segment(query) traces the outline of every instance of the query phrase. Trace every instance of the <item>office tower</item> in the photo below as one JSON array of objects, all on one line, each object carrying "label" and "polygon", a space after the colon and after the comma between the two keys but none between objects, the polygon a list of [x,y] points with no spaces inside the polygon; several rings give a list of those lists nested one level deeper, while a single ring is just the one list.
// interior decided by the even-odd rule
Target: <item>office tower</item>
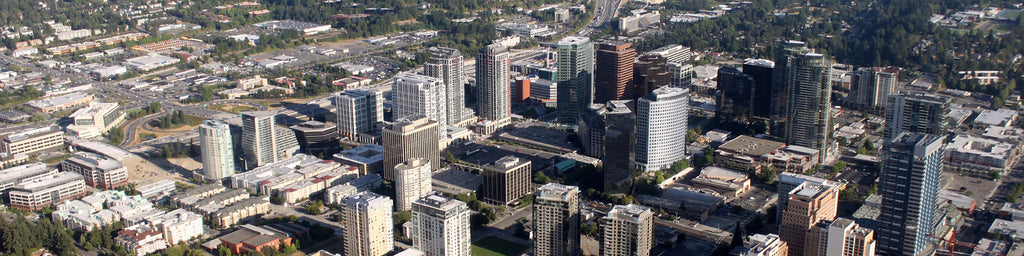
[{"label": "office tower", "polygon": [[213,120],[208,120],[203,122],[199,127],[199,133],[201,149],[201,156],[203,167],[202,173],[203,177],[208,180],[219,181],[234,174],[235,170],[234,154],[231,135],[229,126],[224,122]]},{"label": "office tower", "polygon": [[554,183],[549,183],[537,189],[533,208],[534,240],[534,256],[571,256],[580,254],[580,227],[581,221],[579,201],[579,187]]},{"label": "office tower", "polygon": [[825,184],[810,182],[804,182],[786,194],[787,205],[785,209],[780,209],[783,217],[779,227],[780,236],[789,246],[789,256],[805,256],[808,250],[816,251],[818,244],[817,238],[811,235],[812,228],[821,220],[830,221],[834,219],[836,215],[839,192],[841,188],[837,185]]},{"label": "office tower", "polygon": [[443,103],[437,107],[442,109],[445,114],[447,119],[444,123],[451,124],[456,124],[462,121],[463,111],[465,107],[464,86],[466,77],[465,76],[463,57],[459,50],[445,47],[430,48],[432,54],[430,58],[424,66],[424,75],[441,79],[443,84],[443,89],[438,93]]},{"label": "office tower", "polygon": [[422,158],[429,161],[432,169],[439,169],[441,165],[438,132],[439,127],[437,122],[429,120],[426,117],[421,116],[411,119],[402,119],[386,125],[382,132],[382,142],[384,149],[384,157],[383,161],[384,167],[383,178],[390,181],[395,181],[395,168],[398,164],[402,163],[411,158]]},{"label": "office tower", "polygon": [[872,68],[861,68],[853,73],[852,82],[855,86],[857,103],[870,108],[881,108],[886,106],[886,101],[888,97],[896,92],[896,84],[899,70],[891,68],[883,68],[876,67]]},{"label": "office tower", "polygon": [[716,116],[720,117],[724,120],[732,120],[737,119],[744,120],[748,120],[753,108],[753,101],[754,81],[753,77],[745,74],[738,68],[725,66],[718,69],[717,76],[717,81],[718,91],[716,94]]},{"label": "office tower", "polygon": [[884,134],[884,138],[888,139],[902,132],[911,132],[938,135],[944,134],[948,132],[949,117],[951,99],[940,95],[918,93],[914,94],[900,93],[902,94],[891,95],[885,110],[885,114],[886,124]]},{"label": "office tower", "polygon": [[392,89],[393,97],[393,120],[397,120],[415,116],[425,116],[431,120],[438,122],[439,130],[439,135],[442,135],[444,128],[448,124],[445,106],[444,90],[445,86],[444,81],[440,79],[428,76],[407,72],[402,72],[395,76]]},{"label": "office tower", "polygon": [[435,194],[423,197],[412,204],[411,232],[409,236],[412,240],[412,246],[424,252],[428,255],[449,256],[471,256],[471,248],[470,218],[471,212],[465,202]]},{"label": "office tower", "polygon": [[380,123],[384,121],[383,108],[384,97],[381,91],[366,89],[343,90],[335,99],[338,131],[342,137],[353,138],[357,138],[358,133],[375,133],[380,127]]},{"label": "office tower", "polygon": [[633,76],[633,64],[636,54],[630,43],[621,41],[606,41],[596,44],[595,56],[594,79],[594,103],[602,104],[610,100],[616,100],[633,99],[635,90],[632,82]]},{"label": "office tower", "polygon": [[837,218],[832,221],[820,221],[812,231],[812,235],[809,239],[818,238],[818,248],[812,248],[814,253],[805,255],[818,256],[829,256],[833,255],[842,256],[875,256],[875,248],[874,231],[870,229],[862,227],[852,220],[843,218]]},{"label": "office tower", "polygon": [[429,160],[421,158],[412,158],[394,167],[395,171],[396,211],[407,211],[411,209],[413,202],[426,195],[431,192],[432,173],[431,164]]},{"label": "office tower", "polygon": [[600,222],[601,228],[600,255],[607,256],[645,256],[649,255],[653,245],[653,212],[647,207],[632,204],[627,205],[615,205]]},{"label": "office tower", "polygon": [[294,132],[302,152],[311,155],[321,154],[328,156],[335,150],[339,148],[339,135],[336,125],[313,120],[311,120],[288,127]]},{"label": "office tower", "polygon": [[498,205],[506,205],[516,200],[529,193],[531,189],[532,163],[528,160],[509,155],[501,158],[492,163],[487,164],[483,166],[482,174],[484,181],[482,185],[483,189],[481,196],[483,201]]},{"label": "office tower", "polygon": [[680,138],[685,138],[687,128],[689,103],[689,89],[666,87],[662,87],[649,94],[644,96],[637,101],[636,114],[636,130],[635,159],[637,168],[646,171],[654,171],[669,168],[674,163],[684,158],[685,145],[678,142]]},{"label": "office tower", "polygon": [[[785,93],[786,104],[785,109],[784,137],[787,144],[807,147],[819,150],[822,154],[820,162],[828,159],[829,152],[831,115],[831,93],[830,74],[831,68],[828,60],[824,55],[814,52],[806,47],[806,43],[794,41],[788,41],[780,51],[776,67],[776,75],[781,75]],[[790,247],[795,247],[791,242]]]},{"label": "office tower", "polygon": [[635,91],[630,99],[634,99],[648,94],[659,88],[669,86],[672,82],[672,73],[666,58],[659,55],[647,54],[639,57],[634,64],[633,78],[633,82],[635,86]]},{"label": "office tower", "polygon": [[503,120],[509,118],[511,110],[510,103],[510,94],[509,67],[510,55],[506,48],[499,44],[491,44],[483,48],[477,57],[476,66],[477,110],[477,115],[482,119],[496,121]]},{"label": "office tower", "polygon": [[668,62],[668,65],[671,78],[670,86],[677,88],[689,88],[692,86],[693,68],[692,64],[682,64],[678,63]]},{"label": "office tower", "polygon": [[344,254],[351,256],[380,256],[385,255],[393,250],[394,246],[392,210],[392,200],[388,197],[369,192],[360,192],[346,199],[342,209],[344,228]]},{"label": "office tower", "polygon": [[556,43],[557,55],[557,70],[554,79],[558,86],[557,107],[557,119],[559,123],[570,124],[575,122],[578,114],[587,108],[592,101],[593,91],[594,47],[586,37],[567,37]]},{"label": "office tower", "polygon": [[782,219],[783,213],[787,206],[787,195],[803,183],[808,182],[818,184],[825,186],[837,186],[841,184],[838,182],[816,177],[792,172],[781,172],[778,178],[777,189],[777,193],[779,196],[779,200],[777,200],[777,218],[775,223],[781,223]]},{"label": "office tower", "polygon": [[670,44],[654,50],[647,53],[661,56],[666,58],[668,62],[672,63],[683,64],[690,61],[692,58],[692,53],[690,47],[685,47],[680,45],[674,44]]},{"label": "office tower", "polygon": [[927,252],[927,245],[931,239],[927,236],[933,233],[935,215],[944,148],[944,136],[920,133],[903,132],[888,140],[884,148],[881,172],[878,187],[879,194],[883,197],[876,231],[877,251],[879,255],[920,255]]},{"label": "office tower", "polygon": [[603,166],[604,191],[610,193],[625,192],[632,188],[634,176],[632,161],[634,157],[631,149],[635,148],[634,141],[634,130],[635,120],[632,109],[633,100],[614,100],[603,104],[593,104],[591,108],[581,114],[578,123],[579,134],[585,154],[602,160]]},{"label": "office tower", "polygon": [[243,156],[245,161],[246,168],[250,169],[291,157],[299,150],[299,146],[294,134],[291,130],[279,128],[275,124],[275,114],[271,111],[248,111],[242,113],[242,136],[241,140]]},{"label": "office tower", "polygon": [[771,118],[771,110],[774,104],[779,104],[772,101],[773,97],[772,84],[772,76],[775,63],[769,60],[759,59],[747,59],[743,65],[742,72],[753,79],[754,84],[753,88],[752,97],[753,98],[751,115],[756,118],[767,120]]}]

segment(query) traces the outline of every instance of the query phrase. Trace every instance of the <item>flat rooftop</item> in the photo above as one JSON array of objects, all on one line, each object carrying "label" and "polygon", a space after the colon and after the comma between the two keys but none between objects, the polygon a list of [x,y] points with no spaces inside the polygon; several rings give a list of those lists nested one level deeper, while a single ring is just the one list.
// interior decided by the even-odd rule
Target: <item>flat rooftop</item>
[{"label": "flat rooftop", "polygon": [[750,156],[759,156],[771,153],[785,146],[785,143],[751,137],[752,136],[742,135],[727,142],[718,147],[721,149],[737,152]]}]

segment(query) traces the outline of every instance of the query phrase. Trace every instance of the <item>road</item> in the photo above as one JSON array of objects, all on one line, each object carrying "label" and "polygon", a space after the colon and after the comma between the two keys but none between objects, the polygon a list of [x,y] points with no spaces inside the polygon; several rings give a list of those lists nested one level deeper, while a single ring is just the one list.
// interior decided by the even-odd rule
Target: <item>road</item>
[{"label": "road", "polygon": [[619,9],[621,5],[622,1],[618,0],[597,0],[596,6],[597,10],[592,10],[597,12],[593,20],[584,28],[578,32],[577,36],[589,36],[598,32],[614,18],[618,15]]}]

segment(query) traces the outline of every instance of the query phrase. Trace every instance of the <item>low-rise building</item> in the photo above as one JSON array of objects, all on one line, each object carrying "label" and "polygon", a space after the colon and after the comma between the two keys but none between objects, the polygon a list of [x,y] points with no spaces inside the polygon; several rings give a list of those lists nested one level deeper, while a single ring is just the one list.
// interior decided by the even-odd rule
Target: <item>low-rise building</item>
[{"label": "low-rise building", "polygon": [[982,110],[974,120],[974,124],[983,127],[990,127],[994,126],[1005,127],[1011,127],[1013,123],[1016,119],[1018,117],[1018,113],[1016,111],[1009,109],[999,109],[997,110]]},{"label": "low-rise building", "polygon": [[122,230],[117,232],[117,236],[115,238],[115,243],[122,246],[127,250],[134,253],[136,255],[146,255],[161,250],[166,249],[167,243],[164,239],[163,233],[152,226],[147,224],[139,224],[127,227]]},{"label": "low-rise building", "polygon": [[252,252],[260,252],[267,249],[276,250],[280,247],[289,245],[297,238],[308,232],[308,229],[298,225],[289,223],[284,223],[280,224],[273,224],[259,227],[247,224],[243,225],[237,230],[221,237],[217,238],[217,246],[228,248],[232,253],[239,254],[244,254]]},{"label": "low-rise building", "polygon": [[757,173],[767,168],[775,167],[780,171],[785,171],[802,173],[808,171],[817,163],[821,153],[814,149],[792,145],[788,146],[784,143],[742,135],[721,145],[715,152],[715,159],[717,164],[734,169]]},{"label": "low-rise building", "polygon": [[23,182],[35,179],[37,179],[53,175],[57,173],[57,169],[51,167],[39,162],[35,163],[12,167],[6,169],[0,170],[0,191],[5,193],[16,185]]},{"label": "low-rise building", "polygon": [[328,160],[323,160],[309,155],[301,154],[297,154],[289,158],[273,163],[258,167],[247,172],[235,174],[230,177],[231,185],[234,188],[246,188],[255,193],[261,193],[267,195],[275,194],[278,189],[307,178],[311,178],[329,171],[341,168],[347,168],[338,163]]},{"label": "low-rise building", "polygon": [[987,233],[989,234],[996,235],[997,234],[1002,236],[1011,240],[1020,240],[1024,239],[1024,237],[1016,236],[1019,234],[1024,234],[1024,221],[1010,220],[999,219],[995,219],[988,229]]},{"label": "low-rise building", "polygon": [[146,220],[163,233],[163,236],[168,245],[172,246],[184,242],[188,241],[201,236],[204,234],[203,223],[203,219],[201,215],[182,209],[177,209],[161,215],[149,218]]},{"label": "low-rise building", "polygon": [[729,197],[737,197],[747,192],[750,188],[750,180],[746,173],[736,171],[729,169],[718,167],[704,167],[698,176],[690,181],[694,186],[700,188],[707,188]]},{"label": "low-rise building", "polygon": [[126,59],[124,65],[137,70],[144,71],[148,71],[165,66],[175,64],[179,62],[180,60],[176,58],[166,56],[157,54],[149,55]]},{"label": "low-rise building", "polygon": [[21,154],[31,154],[51,150],[57,150],[64,146],[64,137],[58,126],[50,126],[14,133],[8,133],[0,136],[0,152],[12,155]]},{"label": "low-rise building", "polygon": [[530,160],[518,158],[510,155],[501,158],[492,163],[483,166],[483,175],[484,179],[482,195],[483,201],[505,205],[514,201],[531,192],[532,163]]},{"label": "low-rise building", "polygon": [[166,179],[159,181],[155,182],[145,185],[136,187],[136,189],[140,194],[142,196],[146,198],[151,198],[159,199],[171,195],[175,191],[176,187],[176,180]]},{"label": "low-rise building", "polygon": [[212,213],[207,216],[211,221],[211,226],[222,227],[227,227],[238,223],[242,220],[254,216],[267,213],[270,211],[270,203],[267,197],[263,197],[259,198],[251,198],[240,201]]},{"label": "low-rise building", "polygon": [[59,221],[69,228],[77,230],[89,231],[95,228],[101,228],[112,223],[130,218],[138,214],[149,211],[153,209],[153,204],[140,196],[128,196],[123,191],[108,190],[95,193],[78,200],[65,202],[57,206],[55,211],[51,214],[54,221]]},{"label": "low-rise building", "polygon": [[94,100],[94,95],[83,92],[74,93],[26,102],[25,106],[36,111],[44,113],[51,114],[87,105]]},{"label": "low-rise building", "polygon": [[127,184],[127,172],[125,167],[118,161],[98,154],[87,152],[76,152],[74,156],[60,163],[60,169],[65,172],[71,172],[78,173],[85,177],[85,181],[87,185],[101,189],[113,189]]},{"label": "low-rise building", "polygon": [[357,168],[353,167],[336,169],[313,177],[304,179],[279,189],[277,195],[284,198],[286,203],[295,203],[309,198],[313,194],[321,192],[330,187],[350,181],[356,178],[356,174]]},{"label": "low-rise building", "polygon": [[76,111],[68,117],[75,121],[66,128],[68,134],[74,136],[81,138],[95,138],[100,136],[124,121],[125,116],[124,111],[119,110],[118,103],[102,103],[94,102],[87,107]]},{"label": "low-rise building", "polygon": [[76,173],[60,172],[51,175],[47,175],[23,181],[12,187],[8,193],[10,200],[10,204],[11,208],[33,211],[42,209],[65,200],[72,200],[84,196],[85,192],[85,185],[83,176]]},{"label": "low-rise building", "polygon": [[359,175],[378,174],[383,173],[383,146],[376,144],[367,144],[348,150],[346,150],[334,155],[333,158],[340,163],[358,168]]},{"label": "low-rise building", "polygon": [[966,135],[958,135],[947,145],[944,160],[946,168],[951,169],[994,171],[1001,172],[1011,167],[1016,162],[1020,155],[1020,150],[1017,145],[1000,141]]}]

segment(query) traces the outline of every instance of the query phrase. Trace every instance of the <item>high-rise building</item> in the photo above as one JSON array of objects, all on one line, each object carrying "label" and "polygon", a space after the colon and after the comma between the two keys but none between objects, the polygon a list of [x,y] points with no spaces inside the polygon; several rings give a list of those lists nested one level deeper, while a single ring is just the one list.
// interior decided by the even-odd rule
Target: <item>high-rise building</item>
[{"label": "high-rise building", "polygon": [[557,119],[559,123],[571,124],[576,122],[578,114],[586,109],[591,104],[593,93],[594,48],[588,38],[582,37],[567,37],[556,43],[557,55],[557,70],[554,79],[558,86],[557,109]]},{"label": "high-rise building", "polygon": [[882,160],[882,169],[879,180],[878,191],[883,198],[876,228],[877,254],[882,255],[925,255],[934,249],[927,245],[931,239],[927,236],[933,233],[936,205],[939,189],[939,181],[943,163],[944,143],[945,137],[930,134],[903,132],[888,140],[885,145]]},{"label": "high-rise building", "polygon": [[395,181],[395,167],[409,159],[416,158],[422,158],[429,161],[432,169],[439,169],[441,164],[438,134],[438,123],[434,121],[428,120],[426,117],[420,116],[413,119],[402,119],[386,125],[382,133],[382,142],[384,149],[383,169],[384,169],[382,177],[387,180],[391,181]]},{"label": "high-rise building", "polygon": [[788,200],[785,196],[802,184],[808,182],[825,186],[840,186],[839,182],[829,180],[812,176],[791,172],[783,172],[778,176],[777,193],[779,196],[779,200],[777,200],[777,218],[775,223],[781,223],[784,210],[786,209]]},{"label": "high-rise building", "polygon": [[359,256],[380,256],[385,255],[394,249],[394,244],[392,210],[392,200],[388,197],[369,192],[360,192],[346,199],[342,209],[344,228],[344,255]]},{"label": "high-rise building", "polygon": [[445,87],[444,80],[428,76],[407,72],[402,72],[395,76],[392,89],[393,97],[393,105],[392,109],[394,120],[417,116],[425,116],[429,119],[437,122],[439,127],[438,134],[442,135],[448,122],[447,123],[446,103],[443,95]]},{"label": "high-rise building", "polygon": [[342,137],[353,138],[357,138],[358,133],[375,133],[380,127],[380,123],[384,121],[383,108],[384,97],[381,91],[365,89],[342,90],[335,99],[338,131]]},{"label": "high-rise building", "polygon": [[412,204],[411,232],[409,236],[412,240],[412,246],[422,251],[427,255],[450,256],[471,256],[471,250],[470,216],[471,212],[465,202],[435,194],[423,197]]},{"label": "high-rise building", "polygon": [[581,114],[578,123],[578,132],[583,144],[584,154],[603,160],[604,191],[609,193],[622,192],[631,189],[634,178],[633,165],[634,132],[635,118],[632,110],[633,100],[614,100],[603,104],[593,104],[591,108]]},{"label": "high-rise building", "polygon": [[922,93],[910,94],[903,93],[890,96],[885,112],[886,124],[884,134],[884,138],[891,138],[901,132],[910,132],[940,135],[948,132],[949,116],[951,102],[950,98],[932,94],[926,94]]},{"label": "high-rise building", "polygon": [[615,205],[600,222],[601,228],[600,255],[611,256],[645,256],[649,255],[653,245],[653,213],[650,208],[633,204],[628,205]]},{"label": "high-rise building", "polygon": [[580,254],[580,229],[581,219],[579,201],[579,187],[554,183],[549,183],[537,189],[533,208],[534,240],[534,256],[574,256]]},{"label": "high-rise building", "polygon": [[815,256],[875,256],[875,248],[874,231],[870,229],[862,227],[852,220],[843,218],[837,218],[832,221],[820,221],[812,231],[811,239],[818,238],[818,248],[808,248],[814,252],[804,255]]},{"label": "high-rise building", "polygon": [[766,120],[771,119],[771,111],[774,104],[782,104],[773,102],[772,77],[775,63],[769,60],[759,59],[747,59],[743,65],[742,72],[753,79],[754,86],[752,94],[753,100],[751,113],[753,117]]},{"label": "high-rise building", "polygon": [[804,182],[789,192],[783,200],[787,201],[786,209],[779,209],[782,213],[782,221],[779,227],[780,237],[790,246],[789,255],[796,256],[812,256],[806,252],[816,252],[818,245],[818,239],[812,235],[812,230],[819,221],[832,221],[836,215],[840,186],[810,182]]},{"label": "high-rise building", "polygon": [[482,185],[483,189],[481,194],[482,200],[494,204],[499,204],[506,205],[516,200],[529,193],[531,188],[532,164],[529,160],[518,158],[514,156],[505,156],[492,163],[487,164],[483,166],[482,174],[484,181]]},{"label": "high-rise building", "polygon": [[[806,42],[788,41],[781,48],[777,56],[775,75],[780,75],[784,86],[786,103],[785,110],[784,137],[787,144],[807,147],[819,150],[822,154],[821,161],[829,159],[831,114],[831,88],[830,79],[831,65],[826,57],[806,47]],[[791,249],[797,247],[790,242]]]},{"label": "high-rise building", "polygon": [[886,101],[888,97],[896,92],[896,85],[898,74],[898,70],[891,68],[882,68],[877,67],[873,68],[863,68],[859,69],[853,73],[852,82],[855,86],[857,103],[870,108],[881,108],[886,106]]},{"label": "high-rise building", "polygon": [[668,62],[671,83],[669,85],[676,88],[689,88],[692,86],[693,72],[693,66],[690,64],[683,64],[671,62]]},{"label": "high-rise building", "polygon": [[431,48],[432,55],[424,66],[424,74],[433,77],[441,79],[443,84],[443,88],[439,93],[439,97],[443,103],[437,107],[443,109],[443,114],[445,112],[447,120],[442,123],[451,124],[456,124],[462,121],[463,111],[465,107],[464,86],[466,77],[465,76],[463,57],[459,50],[445,47]]},{"label": "high-rise building", "polygon": [[659,55],[647,54],[639,57],[634,64],[633,81],[635,88],[633,96],[628,99],[634,99],[648,94],[659,88],[669,86],[672,82],[672,73],[666,58]]},{"label": "high-rise building", "polygon": [[213,120],[208,120],[203,122],[199,127],[199,133],[201,149],[201,155],[203,166],[202,174],[204,178],[208,180],[219,181],[234,174],[235,170],[234,154],[231,135],[229,126],[224,122]]},{"label": "high-rise building", "polygon": [[723,120],[744,119],[749,120],[753,110],[753,96],[755,82],[753,78],[734,67],[726,66],[718,69],[717,76],[717,81],[718,91],[716,94],[716,117],[722,117]]},{"label": "high-rise building", "polygon": [[669,168],[674,163],[682,159],[685,155],[685,145],[678,143],[678,138],[684,138],[687,129],[689,105],[689,89],[669,87],[662,87],[649,94],[644,96],[637,101],[636,114],[636,125],[635,162],[637,168],[646,171],[654,171]]},{"label": "high-rise building", "polygon": [[480,119],[499,121],[509,118],[511,114],[509,68],[510,55],[506,48],[498,43],[485,46],[478,55],[476,61],[476,72],[477,104],[478,106],[477,113]]},{"label": "high-rise building", "polygon": [[633,76],[633,64],[636,54],[630,43],[621,41],[604,41],[596,44],[595,56],[594,79],[594,103],[604,103],[610,100],[618,100],[633,99],[635,90],[632,82]]},{"label": "high-rise building", "polygon": [[275,125],[275,113],[271,111],[248,111],[242,113],[242,136],[241,140],[243,156],[245,161],[246,169],[250,169],[291,157],[299,150],[299,146],[294,134],[291,130],[281,128]]},{"label": "high-rise building", "polygon": [[431,164],[429,160],[421,158],[411,158],[395,167],[396,210],[399,211],[407,211],[411,209],[413,202],[426,195],[431,192],[432,173]]},{"label": "high-rise building", "polygon": [[513,102],[523,102],[527,100],[531,95],[530,89],[530,85],[531,79],[527,77],[517,77],[514,81],[515,84],[513,89],[512,98]]}]

